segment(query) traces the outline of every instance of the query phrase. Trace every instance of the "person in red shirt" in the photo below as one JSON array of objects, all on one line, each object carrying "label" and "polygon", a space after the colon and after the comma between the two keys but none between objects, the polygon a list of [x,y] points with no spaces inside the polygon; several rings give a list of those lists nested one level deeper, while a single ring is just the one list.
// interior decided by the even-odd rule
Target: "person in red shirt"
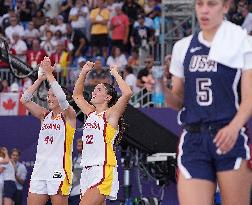
[{"label": "person in red shirt", "polygon": [[32,42],[32,49],[27,51],[26,58],[27,56],[27,64],[31,66],[34,70],[36,68],[39,63],[43,60],[46,55],[46,54],[45,50],[40,47],[40,43],[38,39],[33,39]]},{"label": "person in red shirt", "polygon": [[110,29],[112,32],[112,46],[115,46],[120,48],[123,49],[125,45],[126,45],[128,41],[129,27],[129,20],[127,16],[123,13],[121,8],[121,4],[116,4],[115,8],[116,14],[111,20]]}]

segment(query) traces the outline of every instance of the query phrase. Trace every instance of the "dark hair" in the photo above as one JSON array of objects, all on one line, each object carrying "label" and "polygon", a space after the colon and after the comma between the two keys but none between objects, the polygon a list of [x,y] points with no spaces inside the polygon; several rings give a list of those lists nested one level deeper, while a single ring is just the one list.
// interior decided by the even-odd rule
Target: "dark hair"
[{"label": "dark hair", "polygon": [[130,66],[126,66],[125,69],[126,72],[131,74],[132,72],[133,74],[133,68]]},{"label": "dark hair", "polygon": [[21,153],[20,153],[19,149],[15,148],[14,147],[11,151],[11,155],[15,152],[17,152],[20,157]]},{"label": "dark hair", "polygon": [[[111,107],[116,104],[116,103],[118,99],[117,93],[115,89],[112,85],[107,83],[103,83],[103,84],[105,87],[107,91],[107,94],[111,96],[112,97],[108,104],[108,107]],[[119,127],[119,131],[118,135],[115,140],[114,147],[114,149],[119,145],[125,131],[125,127],[126,123],[125,125],[123,114],[120,118],[118,123]]]}]

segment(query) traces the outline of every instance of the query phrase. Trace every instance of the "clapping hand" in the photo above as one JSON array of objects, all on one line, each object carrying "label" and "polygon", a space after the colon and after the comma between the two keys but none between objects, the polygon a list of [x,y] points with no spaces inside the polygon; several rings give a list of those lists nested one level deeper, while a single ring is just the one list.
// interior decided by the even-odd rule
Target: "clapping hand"
[{"label": "clapping hand", "polygon": [[51,62],[49,57],[44,57],[44,58],[40,65],[42,69],[45,74],[45,75],[52,74],[53,70],[54,72],[54,67],[51,66]]}]

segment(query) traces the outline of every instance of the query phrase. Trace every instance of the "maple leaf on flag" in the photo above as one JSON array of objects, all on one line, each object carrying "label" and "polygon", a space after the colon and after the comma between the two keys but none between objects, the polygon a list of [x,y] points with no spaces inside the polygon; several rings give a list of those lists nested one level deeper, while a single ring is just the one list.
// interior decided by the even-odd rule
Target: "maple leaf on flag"
[{"label": "maple leaf on flag", "polygon": [[6,101],[8,102],[4,101],[6,102],[3,102],[3,107],[7,110],[14,110],[12,109],[16,106],[16,102],[14,101],[10,98]]}]

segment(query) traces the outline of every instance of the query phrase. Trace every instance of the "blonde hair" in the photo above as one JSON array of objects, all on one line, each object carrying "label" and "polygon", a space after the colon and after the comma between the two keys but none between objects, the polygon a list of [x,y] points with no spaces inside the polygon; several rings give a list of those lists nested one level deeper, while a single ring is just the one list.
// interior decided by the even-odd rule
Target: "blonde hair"
[{"label": "blonde hair", "polygon": [[0,157],[5,158],[5,154],[2,149],[2,147],[0,147]]}]

